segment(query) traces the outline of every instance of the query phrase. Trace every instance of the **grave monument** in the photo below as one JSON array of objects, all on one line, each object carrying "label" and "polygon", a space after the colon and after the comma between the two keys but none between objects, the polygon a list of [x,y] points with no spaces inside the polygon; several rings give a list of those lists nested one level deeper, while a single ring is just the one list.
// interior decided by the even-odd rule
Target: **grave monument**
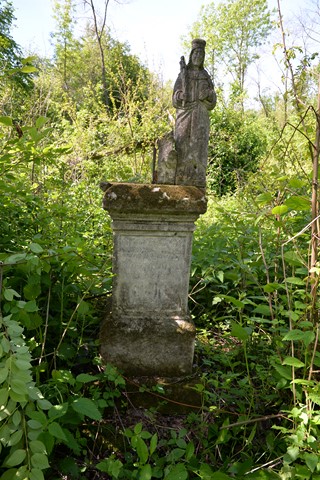
[{"label": "grave monument", "polygon": [[104,185],[105,192],[103,206],[111,216],[114,240],[112,308],[102,324],[100,338],[102,356],[105,361],[115,365],[128,376],[182,377],[191,373],[193,363],[195,328],[188,310],[188,294],[193,232],[195,228],[194,223],[201,214],[205,213],[207,204],[205,195],[207,154],[209,131],[209,111],[215,107],[216,99],[213,83],[203,66],[205,54],[205,40],[195,38],[192,42],[192,47],[188,64],[181,58],[179,75],[174,85],[173,104],[177,111],[175,130],[159,141],[159,147],[156,184],[117,183]]}]

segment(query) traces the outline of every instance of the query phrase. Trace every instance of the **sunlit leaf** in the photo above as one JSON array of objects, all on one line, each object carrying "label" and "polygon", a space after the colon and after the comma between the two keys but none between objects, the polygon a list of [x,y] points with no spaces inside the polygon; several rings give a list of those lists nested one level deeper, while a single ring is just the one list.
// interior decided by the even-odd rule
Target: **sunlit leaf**
[{"label": "sunlit leaf", "polygon": [[87,398],[81,397],[82,398],[75,399],[71,404],[71,406],[75,411],[88,417],[95,420],[101,420],[102,417],[100,412],[93,401]]},{"label": "sunlit leaf", "polygon": [[12,118],[7,116],[0,116],[0,123],[6,126],[11,126],[13,125]]},{"label": "sunlit leaf", "polygon": [[297,196],[292,196],[287,199],[286,198],[285,204],[288,208],[299,211],[307,211],[311,209],[311,201],[307,197]]},{"label": "sunlit leaf", "polygon": [[285,358],[282,363],[282,365],[288,365],[293,366],[297,368],[301,368],[305,366],[305,364],[298,359],[294,357],[285,357]]},{"label": "sunlit leaf", "polygon": [[19,70],[23,73],[33,73],[38,71],[39,70],[35,67],[30,65],[26,65],[24,66]]},{"label": "sunlit leaf", "polygon": [[285,205],[278,205],[272,209],[272,214],[277,215],[282,215],[288,212],[288,207]]}]

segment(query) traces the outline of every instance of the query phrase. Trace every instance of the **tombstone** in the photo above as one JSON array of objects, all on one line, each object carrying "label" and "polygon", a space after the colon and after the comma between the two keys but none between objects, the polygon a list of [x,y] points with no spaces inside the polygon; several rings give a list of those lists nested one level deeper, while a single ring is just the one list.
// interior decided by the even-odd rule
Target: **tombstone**
[{"label": "tombstone", "polygon": [[197,218],[206,211],[207,203],[205,195],[205,175],[209,129],[209,110],[215,106],[215,93],[209,76],[203,67],[205,41],[197,39],[193,41],[189,64],[182,62],[180,73],[174,88],[173,103],[177,110],[177,118],[175,132],[160,141],[157,184],[114,183],[104,185],[105,194],[103,206],[111,216],[114,241],[112,307],[102,324],[100,338],[102,358],[107,362],[112,363],[128,376],[184,377],[192,372],[195,334],[195,328],[188,309],[188,295],[193,232]]}]

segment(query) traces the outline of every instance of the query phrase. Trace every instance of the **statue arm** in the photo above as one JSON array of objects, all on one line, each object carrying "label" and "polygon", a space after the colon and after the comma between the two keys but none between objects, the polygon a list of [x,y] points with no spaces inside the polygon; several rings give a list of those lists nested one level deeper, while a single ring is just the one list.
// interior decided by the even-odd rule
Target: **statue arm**
[{"label": "statue arm", "polygon": [[180,73],[175,83],[173,92],[172,101],[174,107],[177,108],[181,108],[183,105],[184,98],[184,94],[183,90],[181,74]]},{"label": "statue arm", "polygon": [[205,90],[202,100],[208,110],[212,110],[215,107],[217,98],[213,83],[208,73],[206,71],[207,81],[207,87]]}]

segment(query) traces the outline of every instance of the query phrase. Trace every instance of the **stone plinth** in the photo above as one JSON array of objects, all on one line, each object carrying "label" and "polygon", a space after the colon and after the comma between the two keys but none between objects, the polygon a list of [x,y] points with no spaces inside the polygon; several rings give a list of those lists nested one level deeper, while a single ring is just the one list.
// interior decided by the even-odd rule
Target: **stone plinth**
[{"label": "stone plinth", "polygon": [[195,220],[206,211],[206,202],[204,190],[190,186],[129,184],[114,184],[105,191],[104,206],[111,216],[114,235],[112,310],[103,323],[101,330],[101,353],[104,360],[115,365],[129,375],[178,377],[191,373],[194,347],[195,329],[188,310],[188,296],[192,241]]}]

